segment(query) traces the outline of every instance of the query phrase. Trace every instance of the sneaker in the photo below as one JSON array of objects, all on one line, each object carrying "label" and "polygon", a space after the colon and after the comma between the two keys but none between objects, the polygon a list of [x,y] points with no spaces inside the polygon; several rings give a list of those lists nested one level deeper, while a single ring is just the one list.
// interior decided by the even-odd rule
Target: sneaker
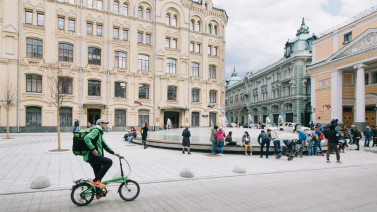
[{"label": "sneaker", "polygon": [[107,186],[105,185],[99,180],[95,181],[95,183],[92,179],[91,185],[98,187],[104,188]]},{"label": "sneaker", "polygon": [[182,154],[185,154],[184,150],[183,152],[182,150]]},{"label": "sneaker", "polygon": [[331,163],[331,161],[329,160],[325,161],[328,163]]},{"label": "sneaker", "polygon": [[254,154],[253,153],[251,150],[250,155],[250,156]]},{"label": "sneaker", "polygon": [[188,152],[189,155],[192,153]]},{"label": "sneaker", "polygon": [[342,161],[338,160],[337,159],[337,163],[342,163]]},{"label": "sneaker", "polygon": [[102,197],[108,193],[109,193],[110,190],[106,190],[106,191],[101,192],[103,193],[97,194],[96,195],[96,199],[98,199]]},{"label": "sneaker", "polygon": [[260,158],[263,158],[263,156],[260,156]]},{"label": "sneaker", "polygon": [[245,153],[246,156],[249,156],[247,155],[249,154]]},{"label": "sneaker", "polygon": [[266,158],[267,159],[269,159],[268,155]]}]

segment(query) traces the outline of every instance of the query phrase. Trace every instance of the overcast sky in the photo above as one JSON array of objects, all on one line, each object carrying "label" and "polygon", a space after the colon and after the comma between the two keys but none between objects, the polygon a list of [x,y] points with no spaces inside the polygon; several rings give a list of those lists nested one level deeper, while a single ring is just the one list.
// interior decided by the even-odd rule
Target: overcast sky
[{"label": "overcast sky", "polygon": [[318,36],[324,31],[374,6],[377,6],[377,0],[316,0],[312,1],[306,0],[213,0],[213,3],[220,6],[225,9],[229,17],[229,21],[226,28],[226,76],[227,80],[235,67],[239,77],[243,78],[246,72],[255,72],[277,61],[283,57],[286,40],[295,38],[296,31],[300,27],[303,16],[311,34],[313,33]]}]

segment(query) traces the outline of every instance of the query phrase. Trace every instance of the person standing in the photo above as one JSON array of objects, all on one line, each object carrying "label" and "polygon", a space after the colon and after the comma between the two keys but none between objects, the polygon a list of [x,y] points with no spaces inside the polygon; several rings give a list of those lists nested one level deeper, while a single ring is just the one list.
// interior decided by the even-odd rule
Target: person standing
[{"label": "person standing", "polygon": [[[319,147],[319,151],[322,152],[322,149],[321,144],[322,140],[320,138],[321,132],[319,127],[318,124],[315,128],[316,139],[314,145],[314,155],[317,155],[318,153],[318,149]],[[318,140],[317,138],[318,136]]]},{"label": "person standing", "polygon": [[274,130],[270,129],[267,129],[267,133],[270,140],[273,141],[275,151],[274,154],[277,155],[279,151],[280,150],[281,150],[280,140],[276,139],[278,138],[277,134]]},{"label": "person standing", "polygon": [[373,135],[373,133],[369,126],[366,126],[365,130],[364,131],[365,140],[364,147],[370,147],[370,142]]},{"label": "person standing", "polygon": [[225,139],[225,142],[227,142],[226,146],[227,145],[236,145],[236,141],[235,143],[232,139],[232,131],[229,131],[229,132]]},{"label": "person standing", "polygon": [[245,131],[243,136],[242,137],[242,143],[245,148],[245,155],[248,155],[247,150],[249,146],[250,152],[250,157],[252,154],[252,149],[249,133],[246,131]]},{"label": "person standing", "polygon": [[218,128],[217,126],[213,126],[215,127],[211,129],[211,135],[210,140],[212,143],[212,145],[211,154],[213,154],[214,156],[215,152],[215,151],[217,143],[216,134]]},{"label": "person standing", "polygon": [[222,128],[221,126],[217,132],[216,131],[216,135],[217,143],[220,157],[221,156],[223,156],[223,151],[224,145],[225,135],[226,137],[225,133],[222,129]]},{"label": "person standing", "polygon": [[359,142],[362,137],[361,132],[356,128],[358,127],[353,127],[354,132],[353,135],[354,136],[353,139],[354,143],[357,145],[357,149],[354,150],[359,150]]},{"label": "person standing", "polygon": [[377,145],[377,130],[375,126],[372,126],[373,140],[372,148],[373,147],[375,146],[373,145]]},{"label": "person standing", "polygon": [[145,123],[144,122],[141,135],[142,137],[142,145],[144,145],[144,149],[147,149],[148,147],[146,142],[148,129],[148,125],[149,124]]},{"label": "person standing", "polygon": [[260,158],[263,158],[263,149],[266,144],[266,158],[268,158],[270,142],[270,140],[267,133],[263,130],[262,130],[258,137],[258,142],[261,146],[260,151]]},{"label": "person standing", "polygon": [[338,164],[339,163],[341,163],[340,158],[339,150],[338,148],[339,140],[338,136],[339,136],[338,132],[335,129],[335,125],[330,125],[330,129],[329,130],[325,130],[324,134],[328,141],[328,148],[326,154],[327,162],[330,163],[330,157],[329,159],[330,153],[330,152],[335,151]]},{"label": "person standing", "polygon": [[312,139],[313,134],[309,129],[305,129],[304,132],[306,136],[306,140],[308,153],[308,156],[312,156],[313,154],[313,137]]},{"label": "person standing", "polygon": [[189,127],[187,126],[186,126],[184,131],[182,133],[183,138],[182,141],[182,154],[185,154],[185,147],[187,147],[188,154],[192,154],[190,152],[190,140],[191,134],[189,130],[188,131]]},{"label": "person standing", "polygon": [[79,125],[80,126],[79,124],[79,120],[75,119],[74,126],[74,132],[81,130],[80,129]]}]

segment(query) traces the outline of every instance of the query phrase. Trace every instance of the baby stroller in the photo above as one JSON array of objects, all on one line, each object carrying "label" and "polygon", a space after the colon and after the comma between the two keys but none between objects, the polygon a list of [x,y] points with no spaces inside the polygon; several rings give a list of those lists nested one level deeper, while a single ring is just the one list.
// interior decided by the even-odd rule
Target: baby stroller
[{"label": "baby stroller", "polygon": [[296,150],[296,144],[295,140],[287,139],[282,141],[286,145],[281,149],[283,150],[279,150],[279,152],[277,156],[276,155],[276,159],[280,159],[282,155],[286,155],[287,156],[289,161],[291,161],[294,157]]},{"label": "baby stroller", "polygon": [[130,130],[125,130],[124,141],[128,141],[128,139],[130,134]]},{"label": "baby stroller", "polygon": [[302,156],[304,148],[304,142],[299,140],[295,140],[296,145],[295,146],[295,157],[301,156],[299,157],[302,158]]}]

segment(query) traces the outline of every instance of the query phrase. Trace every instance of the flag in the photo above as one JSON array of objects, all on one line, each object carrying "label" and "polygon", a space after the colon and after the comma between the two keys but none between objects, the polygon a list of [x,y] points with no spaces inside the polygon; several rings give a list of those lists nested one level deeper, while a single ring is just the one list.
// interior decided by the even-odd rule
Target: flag
[{"label": "flag", "polygon": [[329,109],[331,108],[331,105],[325,105],[326,108]]},{"label": "flag", "polygon": [[211,108],[215,107],[213,106],[215,105],[209,105],[206,107]]},{"label": "flag", "polygon": [[144,105],[142,103],[138,101],[134,101],[134,104],[136,104],[140,106]]}]

